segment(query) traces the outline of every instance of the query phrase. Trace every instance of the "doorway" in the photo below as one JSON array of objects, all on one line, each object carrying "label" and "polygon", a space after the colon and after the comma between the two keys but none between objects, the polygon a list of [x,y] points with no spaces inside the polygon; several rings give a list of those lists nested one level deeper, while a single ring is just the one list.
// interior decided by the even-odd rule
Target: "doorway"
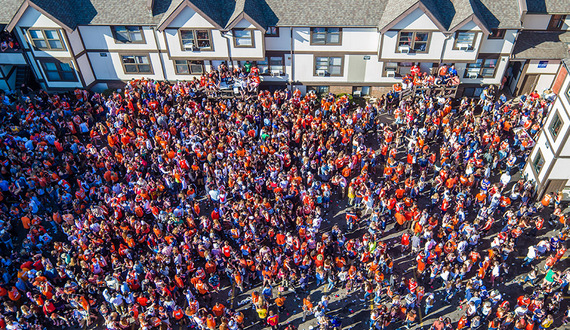
[{"label": "doorway", "polygon": [[527,94],[532,92],[534,91],[539,79],[540,74],[526,74],[524,78],[518,93],[519,95],[523,94]]}]

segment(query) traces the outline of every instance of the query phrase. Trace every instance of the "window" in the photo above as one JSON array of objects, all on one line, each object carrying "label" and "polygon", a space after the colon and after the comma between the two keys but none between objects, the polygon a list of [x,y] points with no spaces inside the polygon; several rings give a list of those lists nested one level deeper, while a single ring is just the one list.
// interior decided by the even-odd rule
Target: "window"
[{"label": "window", "polygon": [[235,29],[233,30],[234,42],[234,47],[254,47],[253,32],[252,30],[242,29]]},{"label": "window", "polygon": [[544,159],[542,154],[540,150],[538,150],[536,155],[532,164],[534,169],[535,170],[537,174],[539,174],[544,164]]},{"label": "window", "polygon": [[29,29],[29,35],[30,39],[34,47],[41,50],[65,50],[62,40],[60,32],[58,30],[42,29]]},{"label": "window", "polygon": [[555,141],[561,129],[563,125],[563,123],[558,112],[556,112],[549,126],[549,130]]},{"label": "window", "polygon": [[284,71],[284,61],[282,56],[273,56],[269,58],[269,65],[271,73],[281,75]]},{"label": "window", "polygon": [[466,68],[464,77],[473,79],[476,78],[481,78],[479,77],[485,78],[494,77],[498,60],[497,58],[478,58],[475,63],[468,63]]},{"label": "window", "polygon": [[342,76],[343,62],[343,57],[315,57],[314,76]]},{"label": "window", "polygon": [[112,28],[115,41],[118,43],[145,43],[145,41],[142,30],[142,27],[138,26],[113,26]]},{"label": "window", "polygon": [[399,74],[398,69],[398,63],[394,62],[386,62],[384,66],[384,76],[387,77],[395,77]]},{"label": "window", "polygon": [[458,49],[473,49],[474,47],[476,36],[477,34],[474,32],[456,32],[455,37],[455,41],[453,49],[457,50]]},{"label": "window", "polygon": [[62,62],[55,60],[47,60],[39,60],[42,66],[45,74],[48,81],[78,81],[76,76],[73,68],[70,62]]},{"label": "window", "polygon": [[566,15],[552,15],[552,16],[547,29],[550,30],[557,30],[555,31],[561,30],[564,24],[566,17]]},{"label": "window", "polygon": [[211,34],[209,30],[180,30],[179,34],[180,36],[181,46],[182,50],[192,50],[196,49],[203,50],[212,50]]},{"label": "window", "polygon": [[177,74],[186,75],[199,75],[203,73],[204,73],[204,63],[203,61],[193,60],[175,60],[175,69]]},{"label": "window", "polygon": [[321,96],[328,94],[330,91],[330,87],[328,86],[307,86],[307,92],[314,91],[316,95]]},{"label": "window", "polygon": [[122,55],[121,58],[125,74],[126,73],[152,73],[152,68],[150,64],[149,57],[148,55]]},{"label": "window", "polygon": [[401,77],[406,75],[410,73],[411,71],[411,67],[415,64],[412,62],[385,62],[383,76],[386,77]]},{"label": "window", "polygon": [[418,53],[424,53],[428,51],[429,46],[430,32],[399,32],[399,38],[397,48],[398,53],[408,52],[412,51]]},{"label": "window", "polygon": [[353,89],[352,93],[353,95],[356,93],[360,93],[360,96],[369,96],[371,87],[369,86],[354,86]]},{"label": "window", "polygon": [[341,45],[341,34],[342,30],[339,28],[329,28],[319,27],[317,28],[311,28],[311,42],[310,40],[311,45]]},{"label": "window", "polygon": [[[272,74],[277,75],[281,75],[284,71],[284,61],[283,56],[269,56],[271,57],[266,57],[262,60],[252,61],[249,62],[256,66],[259,70],[260,75],[270,75]],[[245,61],[238,61],[239,66],[243,68]]]},{"label": "window", "polygon": [[483,93],[484,87],[466,87],[463,92],[463,96],[472,97],[474,97],[478,98]]},{"label": "window", "polygon": [[278,37],[279,35],[279,28],[274,26],[271,26],[267,28],[266,33],[266,37]]},{"label": "window", "polygon": [[488,35],[488,39],[503,39],[505,35],[505,30],[503,29],[491,29],[491,32],[489,36]]}]

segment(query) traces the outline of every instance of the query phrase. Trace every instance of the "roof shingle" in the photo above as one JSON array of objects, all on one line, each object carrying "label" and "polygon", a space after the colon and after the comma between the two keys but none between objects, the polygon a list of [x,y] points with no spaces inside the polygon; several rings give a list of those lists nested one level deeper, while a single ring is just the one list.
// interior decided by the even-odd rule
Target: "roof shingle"
[{"label": "roof shingle", "polygon": [[543,60],[556,59],[563,59],[569,56],[570,36],[570,32],[523,31],[518,37],[512,55],[513,59],[539,59]]},{"label": "roof shingle", "polygon": [[563,14],[570,13],[570,2],[567,0],[526,0],[527,6],[527,13],[540,13],[559,14]]},{"label": "roof shingle", "polygon": [[[382,27],[387,25],[412,6],[420,2],[427,8],[444,29],[451,29],[474,13],[490,28],[520,28],[520,14],[517,0],[338,0],[333,3],[328,0],[163,0],[155,0],[152,10],[147,9],[147,0],[124,0],[120,1],[102,0],[29,0],[72,29],[79,25],[93,24],[104,25],[159,25],[184,2],[189,1],[222,28],[242,13],[246,13],[261,26],[295,26]],[[24,0],[2,0],[3,9],[0,13],[0,24],[9,22]],[[551,11],[564,6],[568,9],[568,0],[545,0],[545,10]],[[529,10],[541,10],[538,5],[529,6]],[[542,1],[527,0],[529,4]]]}]

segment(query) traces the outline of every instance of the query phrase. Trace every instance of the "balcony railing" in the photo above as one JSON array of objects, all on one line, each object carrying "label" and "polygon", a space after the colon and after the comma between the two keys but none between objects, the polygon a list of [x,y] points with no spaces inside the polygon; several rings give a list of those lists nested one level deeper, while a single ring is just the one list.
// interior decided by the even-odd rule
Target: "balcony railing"
[{"label": "balcony railing", "polygon": [[439,86],[431,86],[427,87],[423,86],[414,86],[410,88],[406,89],[401,92],[402,99],[412,99],[421,95],[428,96],[442,96],[446,98],[455,98],[457,93],[458,85],[448,86]]}]

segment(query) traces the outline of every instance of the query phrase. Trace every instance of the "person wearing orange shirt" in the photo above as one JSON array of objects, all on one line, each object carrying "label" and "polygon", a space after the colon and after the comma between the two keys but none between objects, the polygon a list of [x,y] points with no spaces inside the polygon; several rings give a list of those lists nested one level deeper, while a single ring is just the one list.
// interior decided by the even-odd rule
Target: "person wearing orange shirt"
[{"label": "person wearing orange shirt", "polygon": [[303,322],[305,322],[306,316],[312,314],[313,310],[313,305],[311,301],[310,300],[310,296],[307,296],[307,297],[303,299],[303,307],[302,305],[303,313]]},{"label": "person wearing orange shirt", "polygon": [[225,307],[224,305],[217,302],[215,306],[212,309],[212,311],[216,317],[220,317],[224,315],[225,313]]}]

